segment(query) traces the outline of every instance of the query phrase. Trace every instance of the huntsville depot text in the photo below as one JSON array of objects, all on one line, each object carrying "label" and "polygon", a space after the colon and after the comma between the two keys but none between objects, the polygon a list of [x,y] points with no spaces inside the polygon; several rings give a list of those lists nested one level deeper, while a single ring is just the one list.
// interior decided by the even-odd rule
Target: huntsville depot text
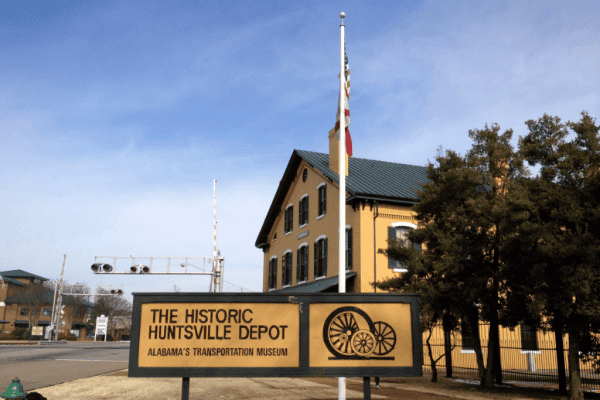
[{"label": "huntsville depot text", "polygon": [[418,294],[322,294],[206,293],[134,293],[133,320],[128,375],[132,377],[291,376],[422,376],[422,348],[419,324]]},{"label": "huntsville depot text", "polygon": [[139,367],[242,367],[297,367],[299,363],[299,313],[297,304],[218,304],[213,303],[195,304],[171,303],[167,304],[143,304],[140,325]]}]

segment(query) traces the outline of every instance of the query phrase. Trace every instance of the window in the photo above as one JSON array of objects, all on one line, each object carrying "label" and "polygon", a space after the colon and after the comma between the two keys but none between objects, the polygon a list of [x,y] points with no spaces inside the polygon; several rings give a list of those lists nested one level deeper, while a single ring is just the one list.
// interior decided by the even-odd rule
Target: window
[{"label": "window", "polygon": [[44,308],[43,311],[43,316],[51,316],[51,309],[49,308]]},{"label": "window", "polygon": [[325,215],[326,211],[326,185],[327,184],[323,183],[318,187],[318,211],[319,217]]},{"label": "window", "polygon": [[308,195],[304,195],[301,199],[299,203],[299,226],[301,227],[307,224],[308,220],[308,214],[309,200]]},{"label": "window", "polygon": [[293,205],[289,204],[285,211],[284,222],[284,232],[287,234],[292,231],[293,227]]},{"label": "window", "polygon": [[352,269],[352,230],[349,226],[346,229],[346,270],[348,271]]},{"label": "window", "polygon": [[523,351],[538,351],[537,335],[537,331],[534,326],[529,325],[521,324],[521,342]]},{"label": "window", "polygon": [[276,256],[272,256],[269,262],[268,284],[268,289],[273,289],[276,287],[277,271],[277,260]]},{"label": "window", "polygon": [[[411,243],[407,238],[409,232],[413,229],[417,228],[417,225],[411,223],[405,222],[395,222],[397,223],[392,223],[392,227],[388,227],[388,240],[393,240],[398,239],[404,242],[405,245],[409,246]],[[407,272],[405,265],[398,261],[392,259],[388,259],[388,268],[392,269],[396,272]],[[417,243],[413,243],[413,245],[417,250],[421,251],[421,245]]]},{"label": "window", "polygon": [[305,242],[297,249],[297,283],[300,283],[306,281],[308,277],[308,246]]},{"label": "window", "polygon": [[303,172],[302,178],[303,182],[306,182],[308,176],[308,172],[306,168],[305,168]]},{"label": "window", "polygon": [[27,308],[21,308],[20,313],[21,316],[27,316],[29,313],[29,309]]},{"label": "window", "polygon": [[283,255],[282,262],[282,286],[287,286],[291,285],[292,265],[292,254],[291,250],[289,250]]},{"label": "window", "polygon": [[320,277],[325,277],[327,274],[327,238],[323,237],[323,238],[319,237],[314,245],[314,274],[315,278]]},{"label": "window", "polygon": [[474,352],[476,338],[471,327],[470,319],[466,318],[461,318],[461,323],[462,348],[461,352]]}]

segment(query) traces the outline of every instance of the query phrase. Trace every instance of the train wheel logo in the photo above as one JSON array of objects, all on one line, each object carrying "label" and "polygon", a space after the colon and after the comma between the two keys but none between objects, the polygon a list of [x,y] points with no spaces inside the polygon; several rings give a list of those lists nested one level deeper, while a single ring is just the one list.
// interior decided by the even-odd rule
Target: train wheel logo
[{"label": "train wheel logo", "polygon": [[396,344],[396,333],[390,325],[382,321],[375,322],[362,310],[356,307],[346,306],[334,310],[326,319],[323,328],[323,337],[325,345],[334,356],[328,359],[377,359],[394,360],[394,357],[386,357],[394,348]]}]

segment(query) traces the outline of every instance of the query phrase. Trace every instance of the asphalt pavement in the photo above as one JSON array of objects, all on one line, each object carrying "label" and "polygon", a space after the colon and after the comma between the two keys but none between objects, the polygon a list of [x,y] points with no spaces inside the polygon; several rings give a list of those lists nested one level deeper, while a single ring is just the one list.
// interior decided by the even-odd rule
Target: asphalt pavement
[{"label": "asphalt pavement", "polygon": [[[181,399],[182,378],[128,378],[127,370],[129,350],[128,343],[71,342],[67,344],[21,346],[0,344],[0,394],[16,376],[20,379],[26,392],[36,392],[51,400],[87,399],[91,400],[114,399]],[[337,378],[273,378],[191,378],[189,399],[251,399],[286,400],[337,399]],[[380,390],[372,390],[372,399],[433,400],[449,400],[443,393],[427,393],[413,389],[408,391],[394,383],[382,382]],[[363,384],[361,378],[348,378],[346,399],[363,399]]]}]

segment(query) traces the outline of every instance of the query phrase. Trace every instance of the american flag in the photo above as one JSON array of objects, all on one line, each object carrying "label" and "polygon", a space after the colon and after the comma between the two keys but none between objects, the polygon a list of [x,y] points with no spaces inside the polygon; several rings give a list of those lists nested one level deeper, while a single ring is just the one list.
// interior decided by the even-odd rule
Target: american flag
[{"label": "american flag", "polygon": [[[350,119],[350,115],[348,102],[350,94],[350,71],[348,63],[348,57],[347,57],[345,45],[344,46],[344,63],[345,79],[344,85],[345,91],[344,95],[345,115],[345,122],[346,144],[346,151],[348,156],[352,156],[352,142],[349,130]],[[340,115],[340,111],[339,106],[340,102],[338,100],[338,107],[336,117],[336,123],[335,130],[339,135],[340,123],[339,119]],[[342,93],[339,95],[342,96]]]}]

